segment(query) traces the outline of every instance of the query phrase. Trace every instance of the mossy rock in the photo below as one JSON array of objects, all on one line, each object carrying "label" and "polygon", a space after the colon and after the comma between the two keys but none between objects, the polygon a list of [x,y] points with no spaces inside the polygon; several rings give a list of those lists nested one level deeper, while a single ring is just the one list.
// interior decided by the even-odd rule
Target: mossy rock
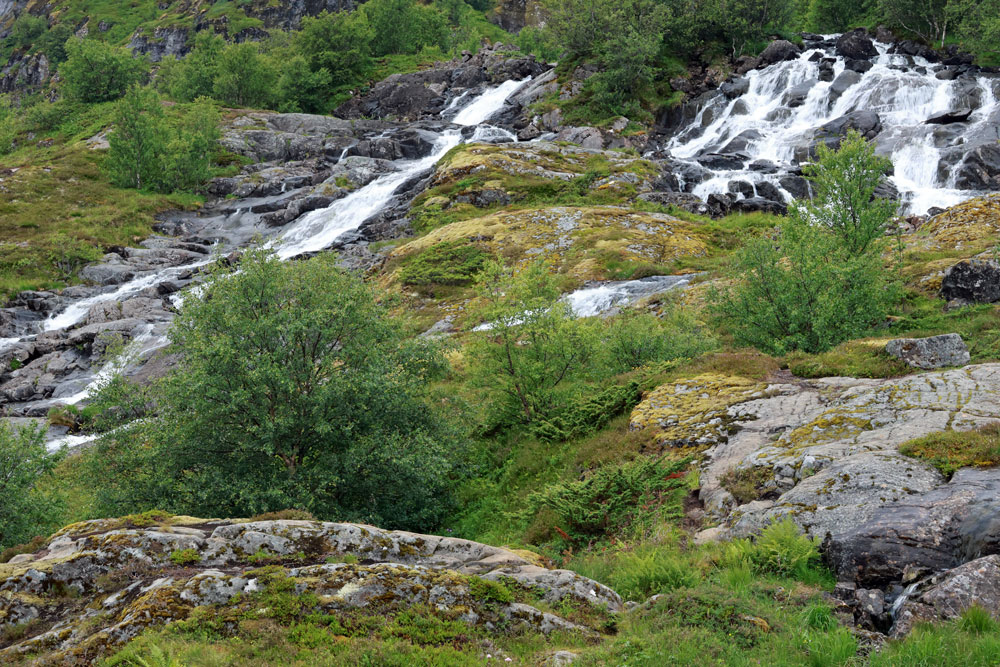
[{"label": "mossy rock", "polygon": [[921,233],[928,234],[933,244],[940,249],[969,250],[975,252],[996,244],[1000,235],[1000,194],[992,194],[971,199],[950,208],[929,220],[921,229]]}]

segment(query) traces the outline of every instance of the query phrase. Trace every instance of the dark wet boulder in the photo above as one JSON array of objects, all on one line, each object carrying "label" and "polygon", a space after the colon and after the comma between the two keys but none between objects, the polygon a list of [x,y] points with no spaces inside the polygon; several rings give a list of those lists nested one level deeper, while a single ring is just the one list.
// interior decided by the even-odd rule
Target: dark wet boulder
[{"label": "dark wet boulder", "polygon": [[793,108],[801,106],[805,101],[809,93],[819,80],[815,79],[809,79],[794,86],[786,91],[782,99],[782,104],[789,108]]},{"label": "dark wet boulder", "polygon": [[989,555],[966,563],[933,578],[916,594],[904,599],[897,610],[895,623],[890,635],[898,638],[906,635],[919,622],[945,621],[955,619],[972,606],[981,607],[1000,621],[1000,556]]},{"label": "dark wet boulder", "polygon": [[717,171],[722,170],[738,170],[743,168],[744,163],[748,159],[745,155],[729,153],[710,153],[697,157],[696,161],[705,168]]},{"label": "dark wet boulder", "polygon": [[751,171],[767,174],[773,174],[778,172],[778,166],[773,161],[765,159],[758,159],[750,163],[748,167]]},{"label": "dark wet boulder", "polygon": [[866,30],[860,28],[843,34],[836,41],[836,51],[837,55],[849,59],[853,59],[857,60],[873,58],[877,56],[878,52],[872,40],[868,35]]},{"label": "dark wet boulder", "polygon": [[981,303],[994,303],[1000,301],[1000,265],[993,261],[973,260],[960,262],[947,269],[942,280],[940,297],[950,302],[954,301],[962,304]]},{"label": "dark wet boulder", "polygon": [[728,192],[734,194],[739,194],[746,198],[750,198],[755,196],[754,186],[746,180],[733,180],[728,183],[727,188]]},{"label": "dark wet boulder", "polygon": [[963,108],[954,110],[933,116],[924,121],[925,124],[936,124],[940,125],[963,122],[967,121],[972,113],[972,108]]},{"label": "dark wet boulder", "polygon": [[819,66],[819,73],[818,77],[819,81],[828,82],[833,81],[835,76],[835,71],[834,67],[836,60],[831,58],[824,58],[820,60]]},{"label": "dark wet boulder", "polygon": [[743,95],[747,93],[749,89],[749,80],[743,77],[740,78],[724,82],[719,89],[726,97],[732,99]]},{"label": "dark wet boulder", "polygon": [[818,146],[822,144],[831,149],[836,149],[851,130],[856,131],[866,139],[872,140],[883,130],[880,116],[875,111],[856,111],[833,120],[815,129],[811,141],[806,145],[796,149],[795,156],[798,161],[802,162],[816,157]]},{"label": "dark wet boulder", "polygon": [[789,193],[797,200],[812,199],[812,189],[809,181],[802,176],[793,174],[789,174],[779,179],[779,183],[783,189]]},{"label": "dark wet boulder", "polygon": [[844,94],[848,89],[858,83],[861,79],[862,75],[851,70],[845,70],[835,78],[830,88],[830,96],[831,102],[834,101]]},{"label": "dark wet boulder", "polygon": [[756,130],[749,129],[742,132],[727,142],[718,152],[722,154],[744,154],[748,152],[748,147],[750,143],[761,139],[763,135]]},{"label": "dark wet boulder", "polygon": [[905,499],[879,507],[869,520],[828,540],[823,547],[830,565],[840,580],[855,581],[861,586],[876,588],[902,581],[906,569],[920,568],[932,571],[947,570],[980,556],[1000,553],[1000,470],[964,468],[956,472],[950,482],[921,494],[914,494]]},{"label": "dark wet boulder", "polygon": [[872,62],[868,60],[852,59],[848,59],[845,64],[846,69],[862,74],[866,73],[874,66]]},{"label": "dark wet boulder", "polygon": [[891,50],[891,52],[899,54],[919,57],[923,58],[929,62],[935,63],[940,61],[940,56],[934,49],[926,45],[910,40],[903,40],[896,43]]},{"label": "dark wet boulder", "polygon": [[787,214],[787,208],[785,204],[767,199],[757,196],[737,200],[732,203],[731,210],[736,212],[747,213],[767,213],[777,215],[783,215]]},{"label": "dark wet boulder", "polygon": [[755,187],[757,195],[768,200],[784,204],[784,199],[779,189],[773,184],[767,181],[762,181],[755,184]]},{"label": "dark wet boulder", "polygon": [[711,212],[708,204],[695,195],[685,193],[669,192],[649,192],[638,195],[640,200],[665,206],[675,206],[683,210],[700,215],[710,215]]},{"label": "dark wet boulder", "polygon": [[988,143],[970,150],[959,165],[955,186],[960,189],[967,190],[1000,190],[1000,144],[994,143]]},{"label": "dark wet boulder", "polygon": [[786,40],[775,40],[768,45],[759,57],[759,66],[766,66],[789,60],[793,60],[799,57],[801,52],[798,46]]}]

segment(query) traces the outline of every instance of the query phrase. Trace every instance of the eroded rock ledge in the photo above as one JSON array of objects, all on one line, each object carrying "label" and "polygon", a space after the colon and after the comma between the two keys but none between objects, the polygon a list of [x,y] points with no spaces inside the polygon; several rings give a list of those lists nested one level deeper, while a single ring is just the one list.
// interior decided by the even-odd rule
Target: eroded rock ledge
[{"label": "eroded rock ledge", "polygon": [[[140,514],[122,519],[89,521],[69,526],[52,537],[44,549],[0,565],[0,628],[31,622],[26,636],[0,648],[0,662],[30,653],[40,655],[40,664],[86,664],[152,626],[187,618],[195,608],[215,605],[220,609],[250,605],[277,575],[293,585],[299,599],[315,600],[317,613],[335,613],[354,609],[387,615],[420,604],[486,630],[549,632],[560,629],[592,634],[595,630],[532,606],[544,602],[587,608],[597,616],[621,612],[622,599],[607,587],[566,570],[547,570],[533,554],[503,549],[461,539],[383,530],[367,525],[288,520],[240,522]],[[501,582],[514,593],[507,600],[483,593],[483,581]]]}]

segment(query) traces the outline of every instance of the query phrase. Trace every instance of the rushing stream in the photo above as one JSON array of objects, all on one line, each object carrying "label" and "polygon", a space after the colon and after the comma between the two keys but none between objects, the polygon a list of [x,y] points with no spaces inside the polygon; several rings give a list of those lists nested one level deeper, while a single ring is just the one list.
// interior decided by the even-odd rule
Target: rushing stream
[{"label": "rushing stream", "polygon": [[[921,57],[890,53],[890,45],[874,42],[878,55],[862,67],[835,54],[832,35],[822,43],[809,43],[798,58],[749,72],[726,91],[711,94],[699,104],[693,119],[680,128],[667,145],[670,154],[694,168],[700,177],[685,189],[703,199],[712,193],[734,192],[733,181],[749,182],[761,196],[761,182],[776,187],[787,202],[794,194],[784,187],[797,163],[809,160],[809,148],[815,144],[818,128],[846,117],[877,122],[872,130],[879,152],[891,158],[895,169],[892,179],[908,212],[922,214],[932,207],[947,207],[976,194],[962,178],[961,163],[971,148],[997,142],[1000,119],[1000,80],[996,75],[966,74],[949,79],[949,69],[929,62]],[[953,122],[926,122],[951,111],[967,118]],[[871,68],[861,73],[848,68],[849,63],[859,69]]]}]

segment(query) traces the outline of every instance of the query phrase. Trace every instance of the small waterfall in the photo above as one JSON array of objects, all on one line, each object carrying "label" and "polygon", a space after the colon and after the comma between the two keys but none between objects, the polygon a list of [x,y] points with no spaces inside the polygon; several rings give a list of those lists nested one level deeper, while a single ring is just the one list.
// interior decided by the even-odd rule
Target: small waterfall
[{"label": "small waterfall", "polygon": [[570,304],[576,317],[589,317],[609,314],[621,306],[637,302],[643,298],[687,285],[692,277],[691,275],[669,276],[655,276],[637,280],[610,282],[587,288],[576,290],[565,297]]},{"label": "small waterfall", "polygon": [[[922,213],[932,206],[949,206],[977,194],[955,189],[955,165],[968,149],[998,139],[995,127],[1000,120],[1000,104],[997,99],[998,77],[984,75],[943,80],[936,77],[938,67],[922,58],[889,53],[890,45],[874,42],[878,53],[865,73],[849,71],[845,59],[834,54],[831,35],[815,48],[806,48],[798,58],[746,73],[745,92],[729,97],[720,93],[704,101],[690,124],[676,132],[666,147],[675,158],[696,164],[710,154],[719,153],[745,157],[741,168],[730,164],[721,169],[708,165],[709,177],[682,187],[699,196],[728,192],[731,180],[749,181],[753,185],[766,181],[777,187],[782,177],[791,174],[799,161],[808,160],[808,150],[817,128],[855,112],[877,112],[882,128],[875,140],[878,152],[891,158],[896,170],[891,179],[900,192],[905,212]],[[968,122],[945,125],[925,124],[928,118],[966,106],[974,111]],[[765,159],[778,165],[777,173],[762,174],[748,168],[749,161]],[[832,72],[827,81],[820,81],[822,60]],[[792,196],[786,191],[782,193],[787,202]]]}]

